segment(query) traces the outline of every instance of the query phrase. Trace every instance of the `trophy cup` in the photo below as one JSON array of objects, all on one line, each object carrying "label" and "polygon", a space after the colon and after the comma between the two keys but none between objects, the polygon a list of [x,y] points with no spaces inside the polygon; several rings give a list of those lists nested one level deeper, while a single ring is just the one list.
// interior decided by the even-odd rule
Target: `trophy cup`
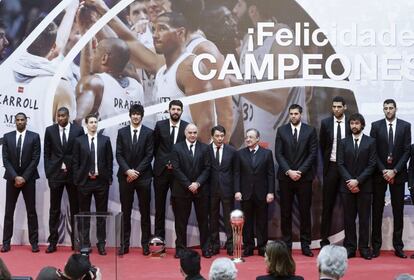
[{"label": "trophy cup", "polygon": [[166,256],[165,245],[165,244],[164,240],[160,237],[153,237],[149,242],[149,248],[151,255],[151,257],[158,257],[162,258],[162,257]]},{"label": "trophy cup", "polygon": [[236,209],[231,212],[230,217],[230,223],[232,228],[233,234],[233,248],[234,256],[231,260],[235,263],[240,263],[245,261],[242,257],[242,233],[244,222],[244,215],[242,211]]}]

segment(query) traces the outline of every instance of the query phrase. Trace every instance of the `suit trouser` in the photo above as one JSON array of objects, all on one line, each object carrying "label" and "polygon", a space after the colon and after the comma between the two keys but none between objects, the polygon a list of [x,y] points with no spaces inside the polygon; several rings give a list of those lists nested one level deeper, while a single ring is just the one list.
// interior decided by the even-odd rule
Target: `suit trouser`
[{"label": "suit trouser", "polygon": [[279,180],[280,190],[281,226],[283,240],[289,248],[292,248],[292,216],[294,197],[297,196],[300,218],[300,240],[302,248],[309,247],[311,243],[311,213],[312,191],[312,182],[310,181],[303,182],[285,181]]},{"label": "suit trouser", "polygon": [[3,237],[3,244],[10,244],[13,233],[14,221],[14,214],[17,202],[20,192],[22,192],[26,208],[27,214],[28,223],[29,239],[30,244],[34,245],[38,243],[38,220],[36,211],[35,198],[36,197],[35,180],[27,181],[25,185],[19,189],[14,186],[14,181],[7,180],[6,187],[6,201],[4,222]]},{"label": "suit trouser", "polygon": [[[385,200],[385,193],[388,185],[386,181],[382,178],[375,178],[375,185],[373,189],[373,207],[372,230],[372,247],[376,250],[380,250],[382,243],[382,220],[384,208]],[[397,250],[402,250],[404,246],[402,239],[403,229],[404,196],[405,192],[404,183],[400,184],[394,184],[390,185],[391,202],[393,215],[393,247]]]},{"label": "suit trouser", "polygon": [[230,197],[220,198],[220,196],[214,196],[214,195],[210,197],[210,222],[211,242],[213,249],[220,248],[219,231],[220,219],[220,201],[222,206],[223,212],[223,222],[227,239],[226,242],[226,248],[231,248],[233,240],[232,233],[232,229],[230,223],[230,214],[234,207],[234,198]]},{"label": "suit trouser", "polygon": [[78,192],[77,187],[70,183],[66,182],[53,182],[49,181],[50,193],[50,199],[49,222],[49,230],[50,234],[47,241],[51,244],[56,245],[59,240],[59,236],[58,231],[61,212],[61,202],[64,189],[67,191],[70,209],[71,236],[71,242],[74,246],[74,229],[75,221],[74,216],[79,213]]},{"label": "suit trouser", "polygon": [[166,201],[168,192],[171,188],[173,183],[174,176],[173,176],[172,172],[165,169],[160,176],[154,176],[154,183],[155,205],[155,236],[161,237],[165,240],[165,223]]},{"label": "suit trouser", "polygon": [[[96,210],[97,213],[107,213],[109,187],[107,183],[100,182],[99,179],[93,180],[88,179],[88,180],[85,186],[79,186],[78,190],[79,200],[80,212],[90,212],[90,209],[92,197],[94,195]],[[90,240],[89,236],[90,228],[90,218],[84,218],[82,222],[78,224],[81,227],[80,231],[83,239],[82,246],[90,246]],[[106,221],[104,217],[97,217],[97,234],[98,244],[102,244],[105,245],[106,235]]]},{"label": "suit trouser", "polygon": [[204,250],[208,250],[208,196],[203,195],[203,196],[194,197],[196,196],[188,197],[172,197],[172,202],[175,219],[176,243],[176,251],[188,248],[187,247],[187,228],[188,222],[191,212],[193,202],[194,206],[199,230],[200,236],[200,247]]},{"label": "suit trouser", "polygon": [[120,243],[125,247],[129,247],[130,243],[131,229],[131,214],[133,206],[134,196],[135,191],[138,197],[140,216],[141,214],[141,245],[148,245],[150,240],[151,232],[150,210],[151,194],[151,178],[142,180],[138,179],[130,183],[126,183],[126,177],[122,176],[124,177],[119,178],[120,192],[120,196],[121,206],[123,214],[123,218],[124,234],[123,239]]},{"label": "suit trouser", "polygon": [[243,240],[244,248],[249,250],[255,248],[254,237],[254,229],[256,228],[257,247],[262,248],[266,246],[268,239],[268,205],[266,200],[258,200],[254,194],[250,198],[246,200],[242,200],[241,205],[243,211],[245,216],[245,223],[243,229]]},{"label": "suit trouser", "polygon": [[[345,232],[344,247],[351,251],[355,251],[358,247],[361,252],[361,250],[367,250],[369,247],[369,220],[371,208],[371,193],[341,193],[341,197],[343,202],[344,210],[344,224]],[[358,246],[357,245],[356,224],[355,219],[356,221],[357,214],[359,219],[359,235]]]},{"label": "suit trouser", "polygon": [[331,226],[332,222],[332,216],[333,212],[336,202],[339,191],[340,181],[341,183],[342,178],[339,173],[336,162],[329,162],[328,170],[324,171],[325,174],[323,178],[323,206],[322,210],[321,231],[321,243],[329,244],[328,238],[330,235]]}]

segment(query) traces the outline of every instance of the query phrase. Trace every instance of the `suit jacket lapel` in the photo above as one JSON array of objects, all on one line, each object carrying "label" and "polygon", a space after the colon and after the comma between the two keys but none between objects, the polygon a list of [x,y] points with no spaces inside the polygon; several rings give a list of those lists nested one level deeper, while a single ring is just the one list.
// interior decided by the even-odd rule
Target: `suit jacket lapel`
[{"label": "suit jacket lapel", "polygon": [[255,154],[255,160],[253,165],[252,166],[254,170],[256,169],[261,161],[261,158],[263,154],[262,148],[260,147],[259,147]]},{"label": "suit jacket lapel", "polygon": [[[54,129],[55,133],[54,134],[55,138],[56,136],[59,143],[59,147],[63,150],[63,147],[62,142],[60,136],[59,125],[57,124],[55,124]],[[72,131],[71,129],[70,132]]]}]

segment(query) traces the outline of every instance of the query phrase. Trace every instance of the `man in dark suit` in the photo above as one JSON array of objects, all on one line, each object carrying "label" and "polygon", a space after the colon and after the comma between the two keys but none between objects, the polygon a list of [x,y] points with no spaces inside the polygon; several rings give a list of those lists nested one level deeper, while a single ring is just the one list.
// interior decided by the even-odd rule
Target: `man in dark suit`
[{"label": "man in dark suit", "polygon": [[4,223],[3,234],[3,244],[0,251],[4,253],[10,251],[12,245],[10,245],[13,232],[13,227],[14,213],[16,205],[20,192],[22,192],[26,207],[28,220],[29,240],[32,248],[32,252],[39,252],[38,241],[38,222],[35,201],[36,192],[35,187],[35,182],[39,177],[37,168],[40,158],[40,153],[41,147],[39,135],[26,129],[27,122],[27,118],[25,114],[20,112],[15,115],[16,130],[5,134],[3,138],[2,155],[5,173],[3,178],[7,180],[6,187],[6,199]]},{"label": "man in dark suit", "polygon": [[273,157],[271,150],[266,149],[259,146],[260,134],[258,130],[251,128],[246,131],[245,143],[247,147],[238,151],[240,166],[240,186],[235,184],[235,199],[241,202],[241,206],[245,216],[245,224],[243,228],[243,243],[244,245],[243,256],[247,257],[253,255],[253,251],[255,246],[254,239],[254,228],[256,228],[257,247],[259,255],[264,256],[266,246],[268,239],[268,231],[267,227],[268,221],[268,204],[274,200],[275,184],[274,164]]},{"label": "man in dark suit", "polygon": [[333,116],[323,119],[321,123],[319,138],[323,159],[323,202],[321,226],[321,247],[331,244],[328,239],[330,235],[332,216],[338,193],[341,180],[336,161],[337,155],[337,150],[340,140],[351,134],[348,120],[345,114],[347,107],[343,97],[335,96],[332,101],[332,112]]},{"label": "man in dark suit", "polygon": [[[80,212],[90,212],[91,200],[93,195],[95,200],[96,212],[103,213],[107,213],[109,187],[112,183],[113,161],[113,157],[111,143],[109,137],[97,133],[98,125],[98,119],[94,114],[88,114],[85,119],[87,134],[77,137],[73,147],[73,167],[74,183],[78,188]],[[104,217],[97,217],[97,237],[98,241],[97,246],[99,255],[106,255],[105,247],[106,231],[106,223]],[[86,218],[80,225],[84,227],[81,229],[82,239],[81,246],[90,248],[89,230],[90,226],[90,220]]]},{"label": "man in dark suit", "polygon": [[237,151],[231,146],[224,143],[226,132],[225,127],[218,125],[211,129],[211,134],[213,142],[210,144],[209,151],[211,164],[209,186],[210,184],[210,227],[212,254],[219,254],[220,245],[219,234],[220,202],[223,210],[223,219],[226,236],[227,238],[226,243],[227,255],[233,255],[233,246],[232,229],[230,223],[230,214],[234,207],[234,199],[235,189],[239,189],[239,182],[240,178],[239,167],[239,161]]},{"label": "man in dark suit", "polygon": [[411,124],[403,120],[396,117],[397,106],[395,100],[391,99],[386,99],[383,104],[383,109],[385,118],[372,123],[371,127],[370,136],[376,139],[377,165],[377,171],[374,176],[373,201],[372,241],[372,246],[373,250],[372,255],[374,258],[379,256],[382,243],[382,219],[385,201],[385,193],[388,185],[390,186],[391,202],[393,214],[393,246],[395,250],[395,256],[402,258],[407,258],[403,250],[404,245],[402,240],[403,228],[403,215],[404,205],[405,183],[408,180],[407,175],[407,162],[410,156],[411,134]]},{"label": "man in dark suit", "polygon": [[281,227],[283,239],[290,249],[292,246],[292,213],[294,198],[296,196],[298,200],[300,217],[300,240],[303,255],[311,257],[314,256],[310,248],[311,240],[311,212],[312,190],[312,182],[314,175],[314,167],[317,151],[317,136],[315,128],[301,122],[302,107],[297,104],[292,104],[289,108],[290,123],[279,127],[276,136],[275,147],[276,155],[276,159],[279,165],[277,177],[279,181],[280,193],[281,221]]},{"label": "man in dark suit", "polygon": [[50,191],[49,229],[50,234],[48,239],[49,245],[45,253],[52,253],[56,251],[59,236],[58,232],[61,209],[61,200],[65,187],[68,195],[71,217],[70,216],[71,226],[71,238],[72,248],[74,248],[74,217],[79,211],[77,187],[73,184],[72,163],[72,158],[73,144],[76,138],[84,134],[83,128],[75,124],[69,122],[69,110],[65,107],[60,107],[57,112],[57,123],[46,128],[44,140],[44,163],[45,173],[48,180]]},{"label": "man in dark suit", "polygon": [[[408,188],[410,192],[411,200],[411,201],[414,206],[414,145],[413,143],[410,147],[410,161],[408,171]],[[414,259],[414,254],[413,254],[409,257],[412,259]]]},{"label": "man in dark suit", "polygon": [[370,260],[372,255],[369,245],[369,221],[371,206],[371,198],[373,186],[372,174],[374,173],[376,164],[376,148],[375,139],[362,133],[365,126],[365,120],[361,114],[357,113],[349,116],[349,121],[352,134],[341,141],[338,150],[337,163],[342,179],[340,190],[344,208],[344,223],[345,233],[344,246],[347,250],[348,258],[355,257],[355,252],[357,248],[357,240],[355,220],[358,214],[359,220],[359,235],[358,246],[361,257]]},{"label": "man in dark suit", "polygon": [[166,202],[168,191],[172,186],[174,177],[173,176],[173,166],[171,160],[171,152],[174,144],[185,140],[184,129],[189,124],[185,121],[180,119],[183,112],[183,103],[179,100],[172,100],[169,104],[169,109],[170,119],[161,120],[156,123],[154,130],[154,154],[155,158],[154,165],[154,171],[155,175],[154,180],[155,206],[155,236],[161,237],[165,240],[165,220]]},{"label": "man in dark suit", "polygon": [[203,257],[210,258],[211,254],[208,243],[208,189],[207,185],[210,171],[210,162],[209,149],[208,145],[197,141],[198,128],[193,124],[188,124],[185,130],[186,140],[176,144],[173,147],[172,161],[174,173],[174,180],[172,190],[173,209],[175,217],[176,245],[176,258],[180,257],[181,252],[187,248],[187,225],[191,210],[192,202],[194,204],[200,235],[200,245]]},{"label": "man in dark suit", "polygon": [[152,169],[151,163],[153,156],[153,131],[142,124],[144,113],[143,105],[135,104],[130,107],[129,113],[131,125],[119,129],[117,138],[116,153],[116,158],[119,165],[118,176],[120,191],[120,197],[123,215],[124,234],[121,246],[120,253],[123,254],[129,253],[129,249],[131,229],[131,214],[134,198],[134,193],[137,193],[139,204],[139,209],[141,216],[141,243],[144,255],[149,255],[149,242],[151,233],[150,209]]}]

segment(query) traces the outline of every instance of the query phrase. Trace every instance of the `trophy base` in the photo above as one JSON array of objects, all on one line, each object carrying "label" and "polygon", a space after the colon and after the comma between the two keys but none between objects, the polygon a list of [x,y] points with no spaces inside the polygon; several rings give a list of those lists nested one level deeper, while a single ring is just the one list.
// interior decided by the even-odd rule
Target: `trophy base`
[{"label": "trophy base", "polygon": [[231,260],[235,263],[242,263],[246,261],[242,258],[232,258]]}]

